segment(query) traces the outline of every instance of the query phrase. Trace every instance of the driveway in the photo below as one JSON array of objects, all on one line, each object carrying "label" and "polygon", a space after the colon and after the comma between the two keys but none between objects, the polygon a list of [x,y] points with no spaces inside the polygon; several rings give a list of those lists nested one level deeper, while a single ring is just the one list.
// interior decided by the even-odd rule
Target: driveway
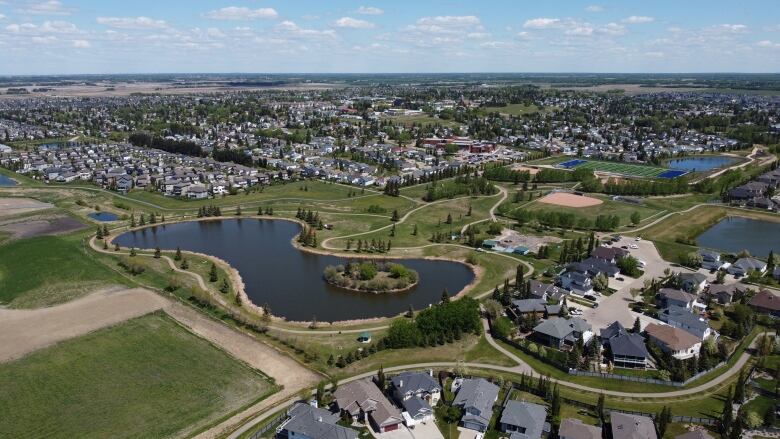
[{"label": "driveway", "polygon": [[[624,237],[618,242],[612,245],[619,247],[626,246],[632,256],[646,263],[643,275],[635,279],[621,275],[616,276],[625,279],[621,281],[610,278],[610,287],[617,290],[613,295],[600,297],[598,301],[598,308],[580,307],[584,310],[583,317],[593,326],[594,332],[609,325],[617,320],[626,327],[631,327],[638,316],[643,327],[654,320],[648,317],[631,311],[630,306],[634,300],[630,293],[633,288],[643,288],[645,280],[664,276],[665,269],[680,270],[662,259],[655,246],[651,241],[636,241],[631,238]],[[634,244],[639,248],[633,249],[629,247]]]},{"label": "driveway", "polygon": [[483,433],[473,430],[462,427],[458,427],[458,431],[460,432],[459,437],[459,439],[475,439],[478,435],[483,437]]},{"label": "driveway", "polygon": [[411,429],[402,424],[397,430],[383,433],[379,433],[370,428],[372,435],[378,439],[444,439],[441,433],[433,420],[429,421],[429,422],[417,424]]}]

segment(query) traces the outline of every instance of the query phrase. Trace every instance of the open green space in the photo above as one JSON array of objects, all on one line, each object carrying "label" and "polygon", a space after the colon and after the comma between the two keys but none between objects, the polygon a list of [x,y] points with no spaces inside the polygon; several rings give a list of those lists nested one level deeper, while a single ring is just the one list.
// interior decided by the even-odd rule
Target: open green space
[{"label": "open green space", "polygon": [[667,168],[646,165],[632,164],[620,162],[615,162],[599,161],[587,159],[587,161],[572,168],[573,169],[590,169],[596,172],[601,172],[631,177],[654,178],[668,170]]},{"label": "open green space", "polygon": [[38,307],[62,303],[106,285],[117,284],[128,284],[124,278],[106,267],[95,263],[94,254],[86,250],[82,243],[83,232],[72,235],[64,236],[48,236],[12,241],[0,247],[0,303],[6,304],[12,307]]},{"label": "open green space", "polygon": [[543,112],[550,112],[554,107],[542,108],[533,104],[509,104],[505,106],[491,107],[481,107],[480,109],[487,113],[492,113],[496,112],[513,116],[520,116]]},{"label": "open green space", "polygon": [[635,212],[639,213],[641,219],[646,218],[656,214],[660,211],[650,206],[614,201],[608,196],[592,194],[586,196],[601,200],[603,204],[587,207],[569,207],[552,204],[543,203],[538,201],[529,204],[520,208],[532,211],[544,211],[548,212],[552,211],[573,214],[579,217],[588,219],[591,223],[600,215],[618,216],[620,219],[620,225],[625,226],[631,224],[631,215]]},{"label": "open green space", "polygon": [[163,314],[151,314],[36,352],[18,360],[0,365],[0,412],[4,414],[0,427],[0,437],[157,437],[191,435],[277,390],[275,385],[265,376],[232,358],[209,343],[193,335]]}]

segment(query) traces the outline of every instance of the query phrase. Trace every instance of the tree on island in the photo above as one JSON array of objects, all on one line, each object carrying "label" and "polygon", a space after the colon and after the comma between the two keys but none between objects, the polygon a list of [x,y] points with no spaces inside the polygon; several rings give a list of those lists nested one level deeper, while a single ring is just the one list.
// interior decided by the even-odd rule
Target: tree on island
[{"label": "tree on island", "polygon": [[442,292],[441,297],[441,303],[449,303],[450,299],[448,291],[446,287],[445,287]]}]

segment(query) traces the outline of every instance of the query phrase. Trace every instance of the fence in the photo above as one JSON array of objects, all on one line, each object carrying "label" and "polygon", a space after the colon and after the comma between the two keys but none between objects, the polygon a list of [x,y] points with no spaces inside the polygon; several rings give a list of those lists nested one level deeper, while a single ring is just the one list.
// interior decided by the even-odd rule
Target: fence
[{"label": "fence", "polygon": [[584,371],[573,369],[568,370],[569,375],[580,376],[602,378],[644,383],[653,384],[666,385],[676,387],[682,387],[706,374],[707,374],[727,364],[726,362],[721,362],[712,368],[704,371],[699,372],[686,380],[681,382],[675,381],[669,381],[656,379],[616,374],[596,372]]},{"label": "fence", "polygon": [[276,428],[279,424],[287,418],[287,413],[282,413],[262,427],[261,429],[251,435],[249,439],[259,439],[269,431]]}]

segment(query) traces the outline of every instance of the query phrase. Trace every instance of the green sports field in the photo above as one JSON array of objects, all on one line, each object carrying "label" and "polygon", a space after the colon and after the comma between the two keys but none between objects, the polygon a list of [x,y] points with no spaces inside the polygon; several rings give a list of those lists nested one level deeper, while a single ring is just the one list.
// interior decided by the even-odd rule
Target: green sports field
[{"label": "green sports field", "polygon": [[583,163],[575,166],[574,169],[591,169],[595,172],[602,172],[632,177],[655,178],[668,170],[668,169],[660,167],[622,163],[587,160]]}]

